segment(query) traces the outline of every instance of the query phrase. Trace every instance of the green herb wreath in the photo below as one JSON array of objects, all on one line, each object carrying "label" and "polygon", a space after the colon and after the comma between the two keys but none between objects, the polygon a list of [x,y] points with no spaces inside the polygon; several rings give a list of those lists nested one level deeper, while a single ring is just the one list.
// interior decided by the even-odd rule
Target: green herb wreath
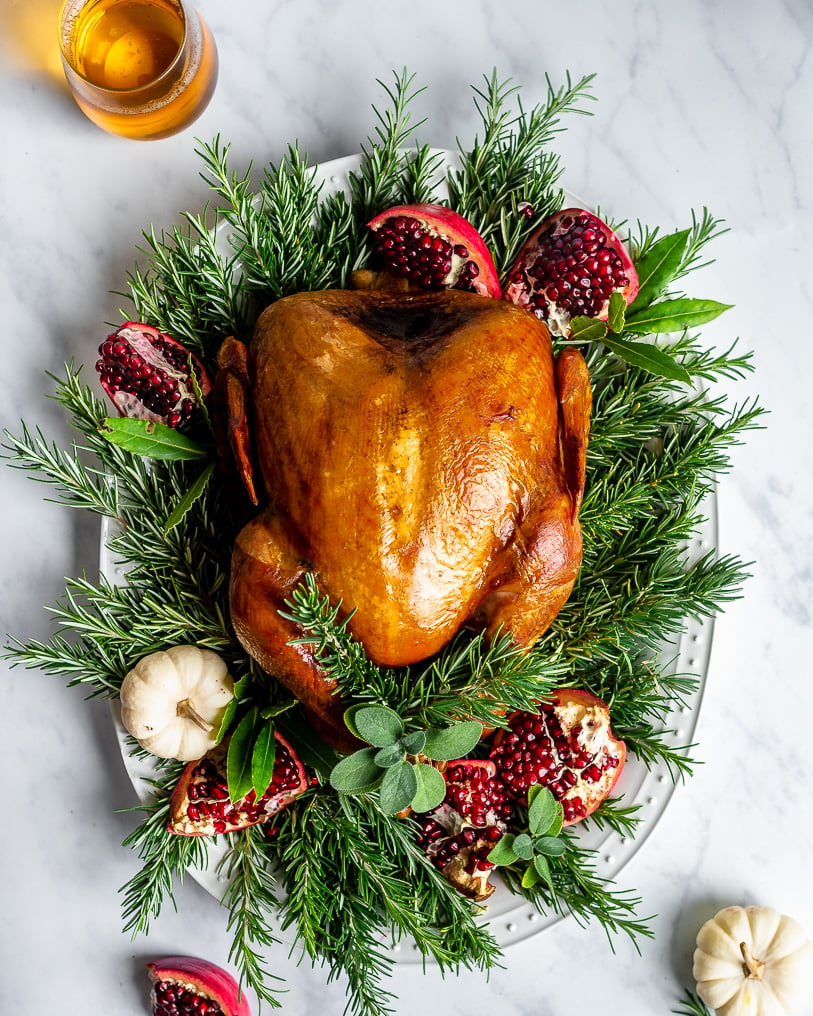
[{"label": "green herb wreath", "polygon": [[[70,363],[55,392],[80,437],[67,452],[23,424],[20,437],[6,434],[11,462],[54,487],[58,501],[116,521],[109,547],[128,569],[126,586],[76,577],[52,611],[61,628],[47,643],[14,641],[7,649],[12,660],[88,687],[90,694],[115,698],[125,674],[141,656],[176,643],[193,641],[221,653],[239,684],[238,717],[275,717],[320,778],[293,806],[278,815],[273,839],[256,826],[230,835],[224,868],[232,960],[261,999],[278,1006],[279,979],[267,968],[266,948],[290,931],[308,956],[349,980],[348,1013],[377,1015],[389,1011],[381,983],[393,960],[381,942],[404,934],[444,969],[489,968],[499,961],[499,949],[476,907],[456,893],[416,847],[412,825],[379,808],[378,792],[339,795],[327,779],[335,758],[306,736],[286,695],[241,649],[229,627],[228,586],[231,540],[239,526],[208,453],[193,442],[175,458],[111,441],[106,408]],[[693,330],[726,306],[688,298],[676,288],[700,262],[721,225],[704,210],[683,229],[667,235],[641,227],[629,241],[642,283],[637,315],[610,335],[586,322],[573,335],[588,360],[594,393],[587,490],[581,516],[585,548],[581,576],[569,601],[532,653],[519,654],[509,641],[459,636],[421,671],[380,670],[369,661],[313,586],[302,586],[290,606],[349,702],[386,706],[414,728],[447,727],[463,715],[491,724],[503,722],[489,702],[521,710],[558,685],[583,687],[611,703],[614,729],[643,764],[665,764],[676,780],[692,769],[687,749],[671,748],[662,730],[665,715],[697,686],[697,676],[673,673],[658,661],[664,642],[681,634],[688,618],[710,618],[740,592],[746,566],[736,557],[709,552],[687,566],[683,547],[703,520],[703,500],[728,466],[728,449],[760,422],[757,402],[733,406],[713,391],[715,381],[738,379],[751,369],[748,355],[707,350]],[[299,149],[263,171],[258,186],[228,169],[228,148],[217,140],[200,148],[205,177],[219,204],[168,233],[149,231],[126,290],[137,318],[175,336],[210,366],[225,335],[247,338],[260,308],[289,293],[342,286],[369,256],[363,223],[390,205],[434,200],[442,183],[448,187],[448,202],[481,232],[503,274],[534,225],[519,210],[529,203],[539,218],[561,207],[559,160],[549,147],[565,113],[584,112],[591,78],[549,89],[544,102],[525,111],[511,85],[491,76],[475,94],[483,132],[441,181],[438,154],[411,141],[412,77],[398,75],[347,192],[322,196]],[[610,934],[651,935],[636,897],[598,878],[577,833],[563,831],[564,846],[547,857],[548,878],[522,881],[523,864],[507,864],[505,882],[544,913],[559,912],[599,921]],[[125,841],[142,858],[142,868],[122,890],[126,932],[144,933],[186,870],[207,866],[207,839],[167,833],[168,800],[181,766],[171,762],[159,765],[145,819]],[[587,821],[635,834],[635,810],[610,799]],[[532,804],[531,832],[548,827],[550,808]],[[668,351],[643,337],[668,332]],[[231,247],[225,254],[217,227],[226,224]]]}]

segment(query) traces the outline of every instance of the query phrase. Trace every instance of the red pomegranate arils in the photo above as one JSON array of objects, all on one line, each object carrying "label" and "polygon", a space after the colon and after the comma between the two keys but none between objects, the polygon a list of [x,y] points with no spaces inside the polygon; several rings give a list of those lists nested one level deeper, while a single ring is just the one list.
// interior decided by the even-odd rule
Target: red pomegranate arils
[{"label": "red pomegranate arils", "polygon": [[495,890],[487,878],[494,865],[487,856],[507,829],[513,807],[492,763],[488,761],[463,759],[449,763],[444,773],[447,789],[444,801],[433,811],[414,816],[419,826],[418,843],[432,861],[461,893],[478,901],[486,900]]},{"label": "red pomegranate arils", "polygon": [[529,788],[534,784],[545,786],[562,803],[566,825],[579,821],[594,811],[609,794],[618,779],[626,757],[626,745],[613,736],[608,708],[603,701],[583,690],[558,690],[537,714],[518,712],[508,718],[508,729],[497,731],[490,756],[511,800],[526,801]]}]

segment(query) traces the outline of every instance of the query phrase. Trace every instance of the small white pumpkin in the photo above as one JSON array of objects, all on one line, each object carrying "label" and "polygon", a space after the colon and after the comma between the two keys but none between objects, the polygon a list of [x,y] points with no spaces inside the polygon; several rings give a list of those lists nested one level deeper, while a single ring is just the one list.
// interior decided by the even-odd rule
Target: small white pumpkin
[{"label": "small white pumpkin", "polygon": [[159,757],[190,761],[200,758],[214,745],[227,706],[234,696],[234,684],[221,657],[209,650],[192,645],[182,645],[153,653],[141,659],[125,677],[120,692],[123,724],[143,748]]},{"label": "small white pumpkin", "polygon": [[721,1016],[800,1016],[802,1009],[813,993],[813,946],[798,923],[769,907],[731,906],[722,910],[702,926],[697,936],[693,970],[699,997]]}]

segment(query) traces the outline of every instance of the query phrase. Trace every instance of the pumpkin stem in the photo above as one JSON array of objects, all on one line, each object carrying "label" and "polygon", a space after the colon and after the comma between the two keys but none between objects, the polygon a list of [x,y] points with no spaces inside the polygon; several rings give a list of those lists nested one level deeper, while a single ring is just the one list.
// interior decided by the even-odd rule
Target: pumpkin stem
[{"label": "pumpkin stem", "polygon": [[743,959],[743,969],[748,979],[761,980],[765,969],[765,963],[753,956],[746,942],[740,942],[740,949]]},{"label": "pumpkin stem", "polygon": [[191,720],[197,725],[206,732],[210,732],[214,729],[212,724],[207,721],[198,713],[190,699],[187,698],[177,703],[176,716],[183,717]]}]

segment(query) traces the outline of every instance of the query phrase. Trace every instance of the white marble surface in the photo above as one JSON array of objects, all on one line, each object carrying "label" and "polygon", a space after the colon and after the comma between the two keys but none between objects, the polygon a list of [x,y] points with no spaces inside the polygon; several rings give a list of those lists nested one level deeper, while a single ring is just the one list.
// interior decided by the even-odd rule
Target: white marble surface
[{"label": "white marble surface", "polygon": [[[570,188],[598,203],[608,213],[673,228],[705,204],[732,228],[716,245],[717,262],[695,278],[696,290],[737,305],[706,332],[720,346],[737,336],[755,352],[756,375],[733,393],[739,402],[758,392],[772,415],[740,450],[719,491],[721,547],[754,562],[744,596],[719,619],[698,735],[703,767],[678,790],[663,819],[618,881],[642,894],[656,936],[637,953],[623,940],[612,954],[600,930],[568,923],[510,948],[492,979],[395,970],[393,1012],[409,1016],[426,1009],[470,1016],[582,1016],[611,1008],[631,1016],[661,1016],[674,1008],[691,977],[690,955],[697,926],[721,904],[765,902],[794,915],[813,933],[813,819],[810,808],[811,608],[813,601],[813,433],[809,416],[813,193],[811,116],[813,16],[810,0],[685,0],[681,4],[514,1],[507,5],[416,0],[406,5],[299,0],[198,0],[219,42],[222,72],[213,102],[196,126],[174,138],[146,145],[110,138],[82,118],[61,83],[53,31],[57,0],[0,0],[0,305],[3,309],[0,424],[17,432],[21,416],[60,441],[67,438],[44,373],[71,357],[90,364],[106,321],[118,320],[119,289],[143,227],[172,225],[180,208],[199,210],[205,198],[192,137],[231,140],[235,166],[277,158],[296,137],[315,161],[348,154],[372,128],[371,104],[384,102],[377,80],[407,65],[428,88],[417,106],[428,118],[422,139],[445,148],[477,129],[469,88],[493,67],[522,86],[528,105],[541,97],[546,79],[597,72],[593,118],[573,118],[561,144]],[[133,1016],[146,1011],[142,961],[165,952],[187,952],[227,963],[226,913],[193,883],[182,886],[145,941],[122,936],[117,889],[135,872],[136,859],[119,846],[134,819],[117,811],[135,803],[119,760],[107,707],[49,677],[3,666],[5,805],[0,923],[0,1009],[32,1014],[102,1012]],[[60,595],[63,576],[96,567],[96,523],[42,501],[43,490],[16,472],[1,467],[0,628],[23,637],[46,637],[52,626],[42,607]],[[283,1012],[311,1016],[342,1013],[345,989],[293,960],[282,946],[270,955],[270,966],[289,981]]]}]

